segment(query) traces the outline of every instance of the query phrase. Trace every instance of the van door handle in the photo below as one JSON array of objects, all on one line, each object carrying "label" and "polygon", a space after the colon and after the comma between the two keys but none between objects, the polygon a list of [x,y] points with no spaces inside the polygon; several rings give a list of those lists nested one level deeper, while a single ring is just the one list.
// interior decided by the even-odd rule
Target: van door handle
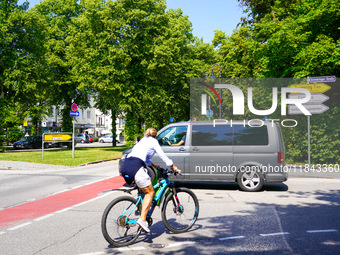
[{"label": "van door handle", "polygon": [[180,151],[184,151],[186,150],[182,147],[178,150]]},{"label": "van door handle", "polygon": [[198,149],[199,148],[195,147],[194,146],[193,151],[198,151]]}]

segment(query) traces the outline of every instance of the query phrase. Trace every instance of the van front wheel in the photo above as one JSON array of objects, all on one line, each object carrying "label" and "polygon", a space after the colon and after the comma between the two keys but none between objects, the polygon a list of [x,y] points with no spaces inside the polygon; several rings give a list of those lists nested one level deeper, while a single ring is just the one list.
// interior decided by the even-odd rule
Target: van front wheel
[{"label": "van front wheel", "polygon": [[258,170],[245,170],[238,173],[237,180],[239,186],[243,191],[254,192],[259,191],[263,186],[264,182],[264,178],[262,173]]}]

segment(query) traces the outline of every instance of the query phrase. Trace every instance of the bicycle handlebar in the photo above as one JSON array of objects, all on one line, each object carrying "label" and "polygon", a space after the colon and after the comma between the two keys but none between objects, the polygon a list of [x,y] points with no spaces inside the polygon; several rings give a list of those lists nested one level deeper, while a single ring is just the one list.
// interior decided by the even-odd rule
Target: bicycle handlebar
[{"label": "bicycle handlebar", "polygon": [[160,167],[158,167],[160,168],[156,170],[161,170],[163,174],[167,175],[168,174],[174,174],[175,176],[178,175],[183,175],[180,173],[175,172],[173,169],[168,168],[164,169]]}]

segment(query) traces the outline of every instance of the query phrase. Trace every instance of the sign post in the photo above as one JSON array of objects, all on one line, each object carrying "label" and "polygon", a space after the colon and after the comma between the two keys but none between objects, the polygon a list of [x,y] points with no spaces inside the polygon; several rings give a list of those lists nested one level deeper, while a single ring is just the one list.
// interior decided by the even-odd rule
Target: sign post
[{"label": "sign post", "polygon": [[72,158],[75,158],[75,148],[74,143],[75,145],[74,141],[75,139],[74,135],[75,137],[75,119],[73,116],[73,122],[72,120],[73,124],[73,130],[72,135],[73,133],[72,144]]},{"label": "sign post", "polygon": [[[328,100],[330,98],[328,96],[321,94],[331,89],[331,87],[323,82],[336,82],[336,76],[326,76],[322,77],[307,77],[307,84],[298,84],[290,85],[290,87],[297,87],[306,89],[310,91],[312,97],[307,103],[303,104],[306,108],[311,114],[320,114],[328,110],[330,108],[322,103]],[[307,115],[308,135],[308,166],[310,167],[311,162],[311,158],[310,129],[310,115]],[[288,114],[304,114],[295,106],[288,105]],[[291,93],[289,96],[290,99],[297,99],[305,97],[305,95],[295,93]]]},{"label": "sign post", "polygon": [[75,117],[78,117],[79,116],[79,112],[77,110],[77,104],[73,103],[71,106],[72,111],[70,111],[70,116],[73,117],[73,122],[72,120],[73,126],[73,130],[72,134],[73,132],[72,147],[72,158],[75,158],[75,141],[74,143],[75,139]]},{"label": "sign post", "polygon": [[44,133],[42,136],[42,159],[44,159],[44,143],[47,142],[72,142],[73,138],[72,133]]}]

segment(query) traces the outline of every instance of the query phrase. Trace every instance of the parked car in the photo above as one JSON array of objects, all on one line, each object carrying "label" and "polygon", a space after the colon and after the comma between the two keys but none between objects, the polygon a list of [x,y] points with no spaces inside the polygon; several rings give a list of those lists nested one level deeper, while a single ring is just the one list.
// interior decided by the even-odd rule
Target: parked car
[{"label": "parked car", "polygon": [[94,142],[94,137],[91,135],[89,135],[89,142],[92,143]]},{"label": "parked car", "polygon": [[124,141],[124,137],[121,135],[117,135],[116,140],[118,143],[122,143]]},{"label": "parked car", "polygon": [[[70,149],[71,147],[72,149],[72,142],[68,142],[54,141],[47,141],[49,142],[45,142],[44,148],[61,148],[66,147]],[[75,140],[75,144],[76,146],[76,142]]]},{"label": "parked car", "polygon": [[38,148],[42,148],[42,136],[28,136],[20,139],[20,140],[13,143],[13,148],[16,149],[29,149]]},{"label": "parked car", "polygon": [[77,134],[76,138],[75,136],[75,141],[81,143],[89,143],[89,135],[87,134],[79,133],[81,134]]},{"label": "parked car", "polygon": [[[182,176],[174,177],[177,181],[194,182],[237,182],[240,188],[245,191],[259,191],[263,186],[265,180],[267,183],[282,182],[286,181],[288,177],[284,167],[284,144],[279,125],[274,122],[268,121],[264,121],[258,125],[247,126],[243,121],[233,122],[232,126],[224,121],[218,122],[199,121],[191,122],[190,121],[171,124],[161,129],[158,133],[157,140],[165,153],[182,172]],[[120,170],[126,156],[132,149],[125,150],[118,165]],[[152,158],[152,162],[157,165],[164,165],[163,161],[156,155]]]},{"label": "parked car", "polygon": [[101,143],[112,143],[113,137],[113,135],[105,135],[101,137],[97,140]]}]

